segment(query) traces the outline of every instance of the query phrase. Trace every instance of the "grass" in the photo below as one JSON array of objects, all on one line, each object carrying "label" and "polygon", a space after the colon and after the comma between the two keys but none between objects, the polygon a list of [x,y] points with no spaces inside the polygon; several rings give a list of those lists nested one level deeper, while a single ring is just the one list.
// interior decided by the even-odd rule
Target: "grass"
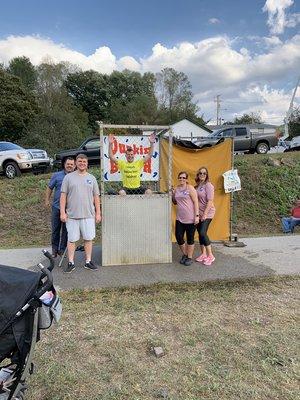
[{"label": "grass", "polygon": [[[272,158],[283,159],[290,164],[277,167],[272,167],[265,164],[270,155],[244,155],[235,157],[235,165],[238,169],[242,184],[242,191],[234,193],[234,201],[233,230],[241,236],[276,234],[281,234],[280,215],[289,215],[289,209],[296,198],[300,198],[300,152],[280,154],[271,154]],[[13,181],[0,176],[0,247],[6,248],[50,245],[50,209],[46,209],[44,205],[44,195],[47,184],[50,178],[50,174],[36,176],[27,174]],[[99,168],[95,168],[91,171],[99,178]],[[99,239],[99,228],[98,228],[96,241]]]},{"label": "grass", "polygon": [[[112,400],[147,400],[161,398],[179,400],[233,400],[237,399],[250,400],[294,400],[299,398],[297,375],[299,366],[299,286],[300,278],[277,278],[229,283],[182,285],[157,285],[145,288],[85,291],[79,290],[62,293],[64,311],[60,325],[43,332],[35,354],[36,372],[29,380],[28,400],[40,400],[44,399],[59,400],[75,399]],[[152,351],[152,346],[162,346],[165,354],[162,358],[156,358]]]},{"label": "grass", "polygon": [[[300,152],[290,153],[266,155],[250,155],[240,156],[235,158],[235,165],[241,178],[242,191],[234,193],[234,201],[233,230],[241,236],[272,234],[278,234],[282,233],[280,220],[281,216],[286,216],[290,215],[290,209],[296,199],[300,199]],[[267,162],[270,157],[280,160],[282,159],[289,165],[282,165],[278,167],[269,166]]]}]

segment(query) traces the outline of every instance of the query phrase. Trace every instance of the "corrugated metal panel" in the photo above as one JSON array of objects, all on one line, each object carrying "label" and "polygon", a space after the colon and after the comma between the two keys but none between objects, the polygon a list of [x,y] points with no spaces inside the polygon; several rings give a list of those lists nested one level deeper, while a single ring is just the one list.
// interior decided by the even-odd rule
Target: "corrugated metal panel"
[{"label": "corrugated metal panel", "polygon": [[168,195],[153,194],[149,196],[145,195],[118,196],[104,195],[102,198],[102,212],[103,216],[102,227],[102,265],[152,264],[153,263],[168,263],[172,261],[171,228],[170,223],[171,219],[170,212],[170,200]]}]

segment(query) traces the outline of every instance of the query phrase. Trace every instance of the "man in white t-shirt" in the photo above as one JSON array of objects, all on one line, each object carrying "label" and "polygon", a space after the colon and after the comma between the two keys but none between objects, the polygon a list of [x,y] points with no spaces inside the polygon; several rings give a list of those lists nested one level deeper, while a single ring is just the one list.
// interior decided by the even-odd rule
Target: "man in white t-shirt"
[{"label": "man in white t-shirt", "polygon": [[76,244],[81,235],[84,241],[84,246],[86,259],[84,267],[90,270],[98,270],[97,266],[91,261],[92,251],[92,244],[95,237],[95,222],[99,223],[101,218],[99,192],[99,188],[95,177],[87,172],[88,164],[87,156],[83,154],[79,154],[76,158],[76,170],[70,174],[66,175],[63,181],[61,189],[60,206],[60,217],[62,222],[65,222],[68,234],[68,257],[69,261],[65,273],[71,273],[75,268],[74,259]]}]

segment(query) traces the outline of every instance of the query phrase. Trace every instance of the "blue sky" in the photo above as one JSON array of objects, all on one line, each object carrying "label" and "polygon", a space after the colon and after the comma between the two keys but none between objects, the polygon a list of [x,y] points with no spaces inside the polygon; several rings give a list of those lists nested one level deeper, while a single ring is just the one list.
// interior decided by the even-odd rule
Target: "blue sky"
[{"label": "blue sky", "polygon": [[[84,69],[92,68],[107,73],[114,69],[130,68],[144,72],[148,70],[155,72],[166,66],[171,66],[186,73],[192,82],[194,93],[205,116],[211,118],[214,112],[213,97],[220,92],[225,105],[223,112],[225,118],[249,111],[259,111],[271,121],[282,117],[300,69],[300,60],[296,52],[300,49],[299,27],[300,19],[300,8],[293,0],[269,0],[265,1],[219,0],[154,0],[147,2],[134,0],[122,1],[71,0],[61,1],[13,0],[1,2],[0,29],[0,61],[6,64],[15,56],[25,54],[37,65],[46,55],[58,62],[65,59],[78,64]],[[279,65],[274,69],[274,60],[286,63],[286,69]]]},{"label": "blue sky", "polygon": [[[105,45],[110,47],[118,57],[130,54],[136,57],[141,57],[149,54],[154,43],[160,42],[167,46],[171,46],[182,41],[197,41],[218,34],[226,34],[233,37],[251,35],[267,35],[266,15],[261,11],[265,1],[217,0],[160,0],[153,0],[146,2],[135,0],[122,1],[92,0],[39,1],[35,0],[19,1],[13,0],[3,2],[1,6],[1,13],[0,36],[13,35],[40,35],[51,38],[56,42],[61,42],[87,55],[91,53],[100,45]],[[213,24],[209,23],[210,18],[217,18],[221,22]]]}]

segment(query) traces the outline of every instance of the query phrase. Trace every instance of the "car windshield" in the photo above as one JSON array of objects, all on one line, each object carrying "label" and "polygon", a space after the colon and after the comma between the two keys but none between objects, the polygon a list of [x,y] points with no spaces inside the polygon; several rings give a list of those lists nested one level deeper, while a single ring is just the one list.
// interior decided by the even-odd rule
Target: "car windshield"
[{"label": "car windshield", "polygon": [[300,144],[300,136],[296,136],[298,137],[295,137],[292,139],[290,144],[292,145],[290,146],[299,146]]},{"label": "car windshield", "polygon": [[14,144],[15,143],[5,142],[0,142],[0,151],[15,150],[24,150],[23,148],[18,145]]},{"label": "car windshield", "polygon": [[209,134],[208,136],[210,137],[214,137],[219,136],[220,132],[223,132],[220,130],[216,130],[218,131],[215,131]]}]

